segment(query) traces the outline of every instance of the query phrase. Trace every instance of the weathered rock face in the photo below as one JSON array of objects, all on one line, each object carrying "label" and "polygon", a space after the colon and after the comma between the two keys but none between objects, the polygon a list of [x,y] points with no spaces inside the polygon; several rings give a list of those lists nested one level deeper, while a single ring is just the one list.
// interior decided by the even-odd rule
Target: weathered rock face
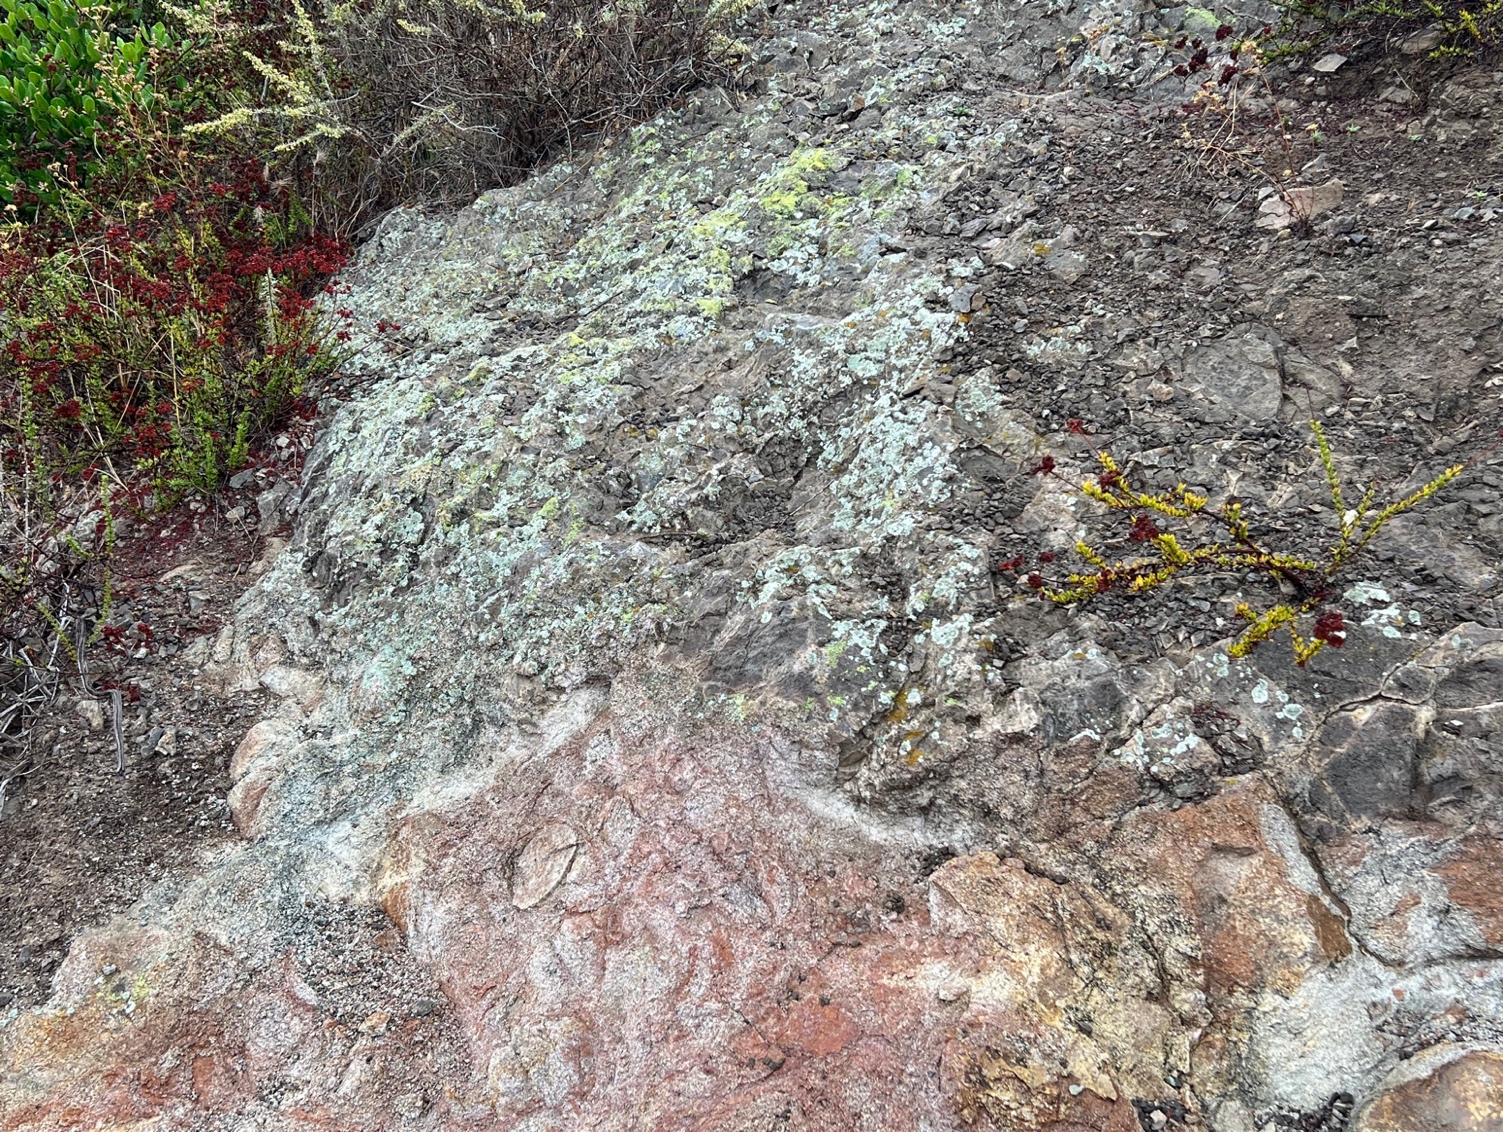
[{"label": "weathered rock face", "polygon": [[[334,415],[305,479],[297,535],[212,648],[204,679],[269,690],[283,706],[245,736],[227,799],[245,843],[158,887],[124,918],[76,941],[47,1007],[5,1020],[0,1120],[5,1128],[1006,1129],[1497,1128],[1503,1010],[1503,633],[1497,625],[1497,476],[1485,457],[1452,503],[1411,519],[1344,594],[1349,640],[1298,670],[1275,645],[1235,661],[1223,649],[1245,579],[1065,616],[991,566],[1014,553],[1066,552],[1096,517],[1061,478],[1030,474],[1046,449],[1069,476],[1091,459],[1068,420],[1085,419],[1146,477],[1238,493],[1297,529],[1321,521],[1297,421],[1313,410],[1361,473],[1408,477],[1412,460],[1496,409],[1497,289],[1503,242],[1477,209],[1409,235],[1406,207],[1363,185],[1362,150],[1338,173],[1369,211],[1305,243],[1268,235],[1222,179],[1186,174],[1155,116],[1162,51],[1138,41],[1153,20],[1123,7],[1076,12],[880,3],[783,11],[756,44],[765,90],[697,95],[687,107],[450,217],[393,213],[345,281],[367,386]],[[1416,130],[1500,153],[1469,76]],[[1423,168],[1427,186],[1471,176],[1465,154]]]}]

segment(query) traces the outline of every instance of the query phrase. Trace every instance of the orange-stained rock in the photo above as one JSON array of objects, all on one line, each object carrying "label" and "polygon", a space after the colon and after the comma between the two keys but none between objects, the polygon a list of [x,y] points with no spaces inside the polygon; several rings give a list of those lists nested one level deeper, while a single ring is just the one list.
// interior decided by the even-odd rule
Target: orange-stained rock
[{"label": "orange-stained rock", "polygon": [[1164,1057],[1173,1046],[1174,1020],[1152,998],[1156,989],[1151,957],[1128,940],[1129,920],[1090,888],[1031,875],[1020,861],[1003,862],[990,853],[951,861],[931,879],[931,909],[936,928],[949,933],[976,933],[991,942],[966,990],[966,1012],[945,1045],[945,1074],[967,1126],[1024,1130],[1030,1128],[1132,1128],[1136,1122],[1132,1099],[1162,1096],[1165,1076],[1177,1067]]},{"label": "orange-stained rock", "polygon": [[292,729],[285,722],[275,719],[267,719],[259,722],[249,728],[234,752],[229,767],[229,776],[232,783],[240,781],[257,763],[275,758],[279,746],[291,739]]},{"label": "orange-stained rock", "polygon": [[1308,968],[1341,960],[1353,951],[1341,910],[1323,890],[1313,866],[1305,856],[1298,833],[1269,785],[1262,778],[1248,777],[1202,804],[1173,811],[1142,811],[1124,824],[1121,845],[1133,878],[1149,901],[1157,890],[1166,902],[1192,916],[1206,992],[1214,1001],[1267,987],[1289,992],[1298,986]]},{"label": "orange-stained rock", "polygon": [[1444,879],[1450,900],[1472,917],[1487,943],[1495,947],[1503,946],[1503,839],[1481,835],[1464,837],[1451,858],[1434,870]]},{"label": "orange-stained rock", "polygon": [[1503,1054],[1493,1051],[1469,1050],[1440,1046],[1427,1051],[1403,1072],[1406,1079],[1387,1088],[1357,1113],[1352,1132],[1503,1132]]}]

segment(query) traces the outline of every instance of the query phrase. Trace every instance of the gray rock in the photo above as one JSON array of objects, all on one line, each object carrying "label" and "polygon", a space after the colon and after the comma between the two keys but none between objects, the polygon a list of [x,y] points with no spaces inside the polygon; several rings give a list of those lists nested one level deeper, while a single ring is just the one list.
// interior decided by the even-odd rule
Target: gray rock
[{"label": "gray rock", "polygon": [[1366,704],[1337,714],[1323,726],[1317,738],[1311,798],[1318,810],[1338,820],[1360,823],[1374,818],[1415,816],[1422,802],[1417,791],[1415,773],[1420,741],[1430,721],[1430,712],[1404,703]]},{"label": "gray rock", "polygon": [[1232,415],[1255,421],[1273,420],[1278,416],[1283,400],[1283,388],[1279,360],[1274,348],[1261,338],[1249,333],[1206,344],[1190,352],[1184,362],[1185,374],[1223,415]]}]

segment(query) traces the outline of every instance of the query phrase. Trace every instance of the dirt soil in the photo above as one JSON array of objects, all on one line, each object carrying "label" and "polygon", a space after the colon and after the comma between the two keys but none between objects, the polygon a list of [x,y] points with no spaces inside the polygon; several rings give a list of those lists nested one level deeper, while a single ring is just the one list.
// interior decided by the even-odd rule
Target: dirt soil
[{"label": "dirt soil", "polygon": [[[1321,419],[1352,501],[1374,482],[1380,504],[1415,490],[1451,464],[1467,465],[1457,482],[1390,526],[1373,545],[1378,574],[1400,585],[1395,596],[1433,628],[1471,620],[1496,627],[1500,613],[1497,561],[1503,552],[1503,363],[1503,153],[1488,109],[1501,77],[1479,66],[1435,87],[1430,105],[1393,101],[1394,90],[1408,90],[1389,64],[1358,68],[1339,83],[1297,71],[1277,81],[1294,138],[1287,146],[1272,127],[1250,125],[1228,144],[1222,120],[1149,111],[1134,102],[1062,101],[1031,118],[1041,137],[1058,130],[1074,142],[1034,200],[1036,232],[1054,249],[1046,258],[1020,257],[978,224],[1011,201],[1007,169],[988,169],[935,204],[929,234],[949,235],[940,253],[949,262],[978,256],[985,305],[971,316],[972,338],[950,363],[957,374],[990,368],[1010,401],[1058,430],[1076,419],[1087,432],[1055,455],[1094,471],[1094,448],[1108,449],[1131,469],[1136,488],[1231,491],[1243,499],[1259,540],[1275,550],[1317,554],[1333,542],[1336,523],[1308,420]],[[1225,636],[1232,619],[1229,595],[1189,583],[1149,596],[1110,594],[1091,605],[1119,628],[1101,642],[1125,657],[1147,658],[1188,640],[1198,645]],[[1020,585],[1029,569],[1059,577],[1070,553],[1046,563],[1004,505],[973,516],[994,533],[999,559],[1023,555],[1023,567],[998,575],[999,593]],[[1291,400],[1247,421],[1233,404],[1257,395],[1260,371],[1278,378]],[[1310,193],[1318,211],[1280,231],[1272,225],[1279,198],[1271,172],[1293,196]],[[1125,523],[1106,520],[1096,533],[1131,556]],[[1160,368],[1172,350],[1196,381],[1167,384]],[[1074,380],[1058,382],[1058,359],[1077,352]],[[1280,599],[1267,585],[1263,607]]]},{"label": "dirt soil", "polygon": [[[262,691],[229,694],[202,678],[197,669],[239,597],[286,541],[286,519],[279,509],[263,520],[257,499],[280,499],[294,491],[313,425],[298,419],[236,483],[210,500],[189,499],[170,512],[127,518],[111,559],[113,598],[108,624],[120,632],[103,635],[85,653],[89,679],[104,695],[96,699],[71,678],[32,723],[32,769],[10,780],[0,819],[0,1007],[27,1007],[47,999],[53,974],[77,933],[126,910],[148,886],[175,870],[191,869],[201,856],[235,836],[226,804],[229,760],[245,732],[262,714]],[[118,774],[109,687],[121,690],[126,767]],[[100,576],[83,579],[100,588]]]}]

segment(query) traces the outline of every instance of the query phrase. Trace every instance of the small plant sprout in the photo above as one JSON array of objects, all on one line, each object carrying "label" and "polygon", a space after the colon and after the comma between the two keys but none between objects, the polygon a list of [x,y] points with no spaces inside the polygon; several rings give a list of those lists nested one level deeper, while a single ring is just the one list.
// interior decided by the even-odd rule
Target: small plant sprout
[{"label": "small plant sprout", "polygon": [[[1059,579],[1047,577],[1041,568],[1027,569],[1019,555],[997,564],[999,570],[1019,574],[1027,586],[1058,606],[1075,606],[1112,591],[1142,596],[1188,574],[1258,575],[1277,583],[1288,599],[1259,609],[1246,602],[1237,603],[1236,614],[1246,624],[1227,651],[1239,659],[1282,630],[1289,636],[1295,663],[1302,668],[1326,647],[1339,648],[1345,643],[1346,628],[1342,613],[1329,605],[1337,582],[1391,521],[1428,500],[1462,474],[1468,464],[1453,464],[1410,494],[1379,504],[1377,483],[1369,484],[1355,501],[1347,497],[1324,428],[1313,418],[1310,425],[1338,524],[1333,538],[1321,552],[1294,552],[1273,548],[1254,536],[1241,501],[1232,496],[1217,504],[1182,483],[1162,492],[1136,488],[1117,459],[1108,450],[1091,445],[1099,472],[1078,485],[1079,493],[1123,517],[1125,553],[1115,555],[1082,539],[1073,547],[1084,567]],[[1045,455],[1031,473],[1057,476],[1055,458]],[[1083,423],[1072,419],[1069,432],[1086,437]],[[1037,555],[1041,567],[1055,561],[1053,552]]]}]

